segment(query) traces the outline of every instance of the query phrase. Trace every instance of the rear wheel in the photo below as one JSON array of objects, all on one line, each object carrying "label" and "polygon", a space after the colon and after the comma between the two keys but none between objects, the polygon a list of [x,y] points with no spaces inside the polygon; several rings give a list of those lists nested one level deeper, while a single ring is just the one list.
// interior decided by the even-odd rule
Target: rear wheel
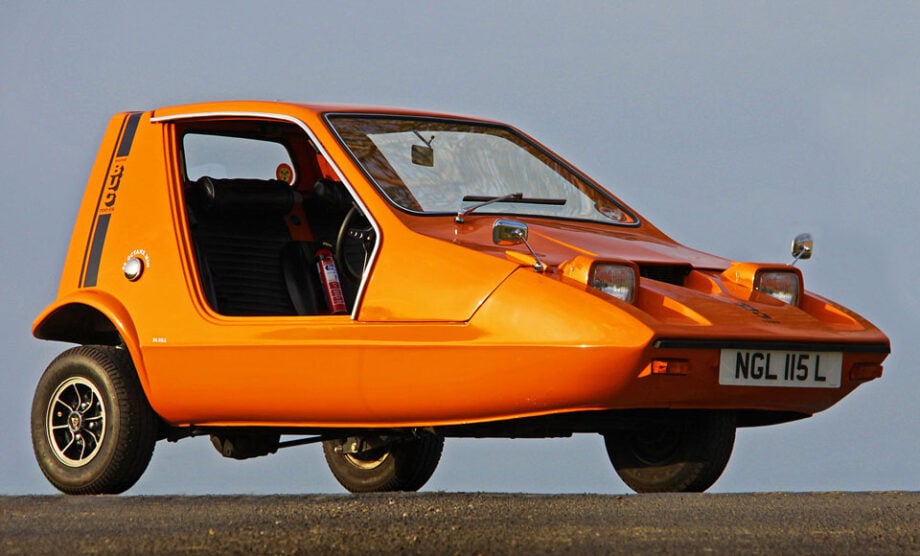
[{"label": "rear wheel", "polygon": [[149,463],[157,437],[157,420],[142,390],[127,350],[106,346],[82,346],[65,351],[49,365],[38,383],[31,410],[31,430],[33,446],[37,461],[46,478],[59,490],[68,494],[117,494],[130,488],[140,477]]},{"label": "rear wheel", "polygon": [[[444,441],[442,437],[433,434],[420,437],[402,440],[387,441],[374,437],[324,441],[323,448],[327,464],[338,482],[350,492],[417,491],[429,480],[439,463]],[[360,447],[355,451],[352,446]]]},{"label": "rear wheel", "polygon": [[732,452],[735,434],[735,418],[731,413],[704,412],[700,413],[682,413],[654,418],[631,430],[612,432],[604,435],[607,453],[618,475],[631,488],[639,493],[654,492],[703,492],[715,483],[725,468]]}]

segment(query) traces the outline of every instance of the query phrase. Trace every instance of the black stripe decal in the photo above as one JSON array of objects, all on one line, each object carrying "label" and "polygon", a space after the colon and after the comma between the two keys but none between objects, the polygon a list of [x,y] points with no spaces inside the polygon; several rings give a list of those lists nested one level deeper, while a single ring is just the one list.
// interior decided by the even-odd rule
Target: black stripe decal
[{"label": "black stripe decal", "polygon": [[889,344],[873,343],[869,344],[849,343],[832,343],[781,341],[780,342],[735,340],[658,339],[653,343],[653,347],[663,349],[739,349],[768,351],[769,350],[809,352],[836,352],[890,354],[890,348]]},{"label": "black stripe decal", "polygon": [[91,228],[84,256],[78,287],[91,287],[96,286],[103,248],[109,223],[113,212],[116,199],[116,193],[120,185],[124,172],[124,160],[129,154],[142,112],[129,113],[123,121],[115,147],[112,153],[96,205],[96,217]]},{"label": "black stripe decal", "polygon": [[142,113],[138,112],[130,115],[124,130],[120,146],[117,155],[118,158],[127,157],[130,152],[136,130]]},{"label": "black stripe decal", "polygon": [[84,287],[94,287],[96,284],[101,256],[109,222],[111,218],[111,213],[99,215],[96,226],[96,232],[91,243],[90,253],[88,265],[86,272],[86,277],[83,284]]}]

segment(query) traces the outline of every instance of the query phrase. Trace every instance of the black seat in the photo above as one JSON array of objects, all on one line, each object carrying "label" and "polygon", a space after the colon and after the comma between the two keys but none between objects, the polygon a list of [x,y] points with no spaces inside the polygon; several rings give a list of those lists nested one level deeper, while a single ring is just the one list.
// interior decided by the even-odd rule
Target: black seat
[{"label": "black seat", "polygon": [[238,316],[299,315],[318,314],[327,310],[313,260],[313,246],[306,242],[293,241],[285,217],[299,201],[298,195],[287,183],[277,180],[235,179],[217,179],[205,176],[190,184],[186,191],[189,219],[199,271],[206,297],[214,310],[221,314]]}]

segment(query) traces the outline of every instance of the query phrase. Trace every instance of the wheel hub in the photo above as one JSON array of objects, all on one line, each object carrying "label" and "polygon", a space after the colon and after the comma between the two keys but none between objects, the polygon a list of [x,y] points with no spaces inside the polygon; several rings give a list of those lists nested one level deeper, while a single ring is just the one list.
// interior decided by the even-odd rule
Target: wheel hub
[{"label": "wheel hub", "polygon": [[388,450],[380,448],[357,454],[346,454],[345,459],[350,463],[356,467],[367,470],[374,469],[380,466],[390,455]]},{"label": "wheel hub", "polygon": [[61,463],[69,467],[79,467],[88,463],[98,453],[103,441],[106,414],[99,391],[93,383],[83,377],[75,377],[62,382],[53,394],[49,403],[46,422],[46,434],[53,454]]},{"label": "wheel hub", "polygon": [[75,433],[79,433],[82,427],[83,423],[83,419],[81,415],[77,412],[72,412],[69,417],[69,425],[71,432]]},{"label": "wheel hub", "polygon": [[634,454],[639,460],[648,465],[660,465],[671,461],[679,451],[681,441],[680,430],[678,425],[659,423],[644,428],[636,432],[632,439],[632,449]]}]

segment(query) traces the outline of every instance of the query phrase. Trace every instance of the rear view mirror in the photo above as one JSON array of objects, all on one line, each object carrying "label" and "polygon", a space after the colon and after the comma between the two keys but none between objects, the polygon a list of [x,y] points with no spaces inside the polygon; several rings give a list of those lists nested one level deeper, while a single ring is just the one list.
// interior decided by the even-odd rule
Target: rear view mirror
[{"label": "rear view mirror", "polygon": [[411,152],[411,159],[413,164],[421,166],[430,167],[434,167],[434,151],[430,146],[424,145],[412,145]]},{"label": "rear view mirror", "polygon": [[792,244],[791,252],[794,259],[793,264],[799,260],[811,259],[813,252],[813,239],[811,235],[807,233],[797,235]]}]

